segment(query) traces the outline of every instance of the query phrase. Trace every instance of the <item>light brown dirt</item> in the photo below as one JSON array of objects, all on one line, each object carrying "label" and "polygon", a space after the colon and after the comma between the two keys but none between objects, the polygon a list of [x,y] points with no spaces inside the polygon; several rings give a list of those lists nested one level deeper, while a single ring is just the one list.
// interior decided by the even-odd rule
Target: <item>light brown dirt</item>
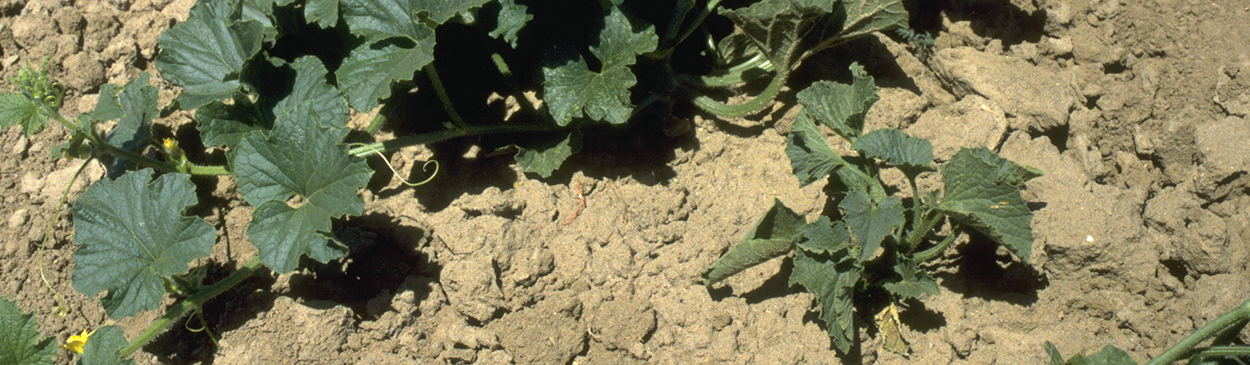
[{"label": "light brown dirt", "polygon": [[[697,120],[690,134],[664,144],[631,141],[579,154],[552,179],[535,179],[508,167],[509,156],[461,159],[428,185],[411,189],[394,182],[367,196],[366,215],[350,221],[357,250],[349,258],[284,275],[260,274],[205,307],[205,318],[223,348],[177,324],[136,356],[140,364],[401,364],[420,363],[543,364],[720,363],[761,364],[1037,364],[1045,360],[1042,342],[1052,341],[1066,354],[1089,353],[1111,343],[1140,361],[1152,357],[1250,295],[1250,156],[1243,144],[1250,135],[1250,42],[1250,6],[1243,1],[983,0],[944,6],[939,13],[920,16],[938,29],[936,53],[923,63],[889,37],[880,36],[850,45],[881,87],[882,99],[869,115],[869,128],[894,127],[933,139],[941,161],[961,146],[987,146],[1046,173],[1029,184],[1024,198],[1035,205],[1033,257],[1025,265],[988,242],[964,239],[931,268],[941,284],[941,294],[910,303],[900,314],[914,352],[908,358],[881,350],[876,331],[865,328],[874,313],[857,313],[863,350],[840,358],[832,348],[809,293],[785,287],[790,264],[779,259],[749,270],[710,290],[698,284],[698,273],[739,239],[776,197],[811,220],[830,203],[820,184],[800,188],[783,153],[785,138],[756,120]],[[133,338],[158,313],[112,322],[94,299],[81,296],[71,288],[72,227],[67,213],[54,214],[58,195],[79,162],[48,160],[49,150],[67,136],[59,126],[26,139],[15,127],[0,134],[0,228],[0,294],[40,317],[41,331],[62,340],[85,328],[117,323]],[[152,67],[158,33],[185,16],[190,0],[0,0],[0,73],[7,76],[50,55],[54,74],[70,91],[62,111],[71,116],[92,108],[101,83],[122,83]],[[223,181],[199,181],[221,204],[191,210],[219,228],[219,244],[206,264],[215,280],[255,254],[244,234],[250,212]],[[415,171],[433,152],[417,147],[394,155],[400,171]],[[68,297],[72,315],[56,318],[54,294],[40,280],[40,259],[52,288]],[[45,256],[38,247],[48,223],[56,221]],[[588,206],[565,226],[577,206],[579,184]],[[178,112],[161,123],[184,124],[190,117]],[[941,182],[929,176],[921,185],[933,189]],[[100,179],[104,171],[96,167],[85,178]],[[57,362],[69,364],[73,356],[63,351]],[[161,83],[166,102],[174,91]]]}]

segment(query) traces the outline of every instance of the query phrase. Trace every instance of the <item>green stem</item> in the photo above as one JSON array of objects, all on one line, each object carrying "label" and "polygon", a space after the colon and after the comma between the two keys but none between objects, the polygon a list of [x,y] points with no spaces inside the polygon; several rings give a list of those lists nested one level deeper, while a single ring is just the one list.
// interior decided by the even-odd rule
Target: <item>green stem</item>
[{"label": "green stem", "polygon": [[675,39],[681,26],[690,10],[694,8],[694,0],[679,0],[675,6],[671,19],[660,44],[675,47],[677,44],[669,42]]},{"label": "green stem", "polygon": [[918,263],[927,261],[940,256],[954,241],[959,234],[957,231],[952,230],[952,233],[945,238],[937,245],[933,247],[917,253],[912,256],[913,260]]},{"label": "green stem", "polygon": [[465,124],[456,110],[441,81],[436,70],[435,66],[431,63],[424,68],[424,69],[432,84],[449,117],[456,126],[464,128]]},{"label": "green stem", "polygon": [[1210,322],[1164,352],[1164,353],[1148,362],[1146,365],[1157,365],[1170,364],[1183,358],[1188,354],[1200,343],[1218,334],[1228,327],[1234,325],[1250,317],[1250,300],[1248,300],[1223,315]]},{"label": "green stem", "polygon": [[260,259],[256,257],[224,279],[210,286],[201,288],[194,294],[170,307],[162,317],[154,322],[142,333],[137,337],[126,347],[118,351],[119,356],[124,357],[128,356],[149,342],[172,323],[188,313],[201,307],[204,303],[240,283],[262,267]]},{"label": "green stem", "polygon": [[677,37],[673,43],[674,46],[681,43],[695,31],[700,26],[703,21],[719,4],[722,0],[709,0],[705,7],[700,12],[684,31]]},{"label": "green stem", "polygon": [[46,105],[43,112],[70,130],[71,134],[82,133],[94,145],[96,149],[152,168],[168,172],[184,172],[194,175],[230,175],[228,169],[224,166],[188,164],[188,169],[184,171],[172,163],[155,160],[134,152],[111,145],[105,141],[91,130],[84,130],[79,126],[69,121],[61,115],[49,109]]},{"label": "green stem", "polygon": [[785,83],[788,75],[782,72],[778,72],[774,77],[771,83],[766,87],[764,91],[751,100],[743,104],[729,105],[715,100],[705,95],[698,95],[693,98],[694,104],[703,110],[721,117],[730,118],[735,118],[740,117],[754,113],[762,109],[772,102],[780,92]]},{"label": "green stem", "polygon": [[1186,357],[1193,359],[1218,358],[1245,357],[1250,357],[1250,346],[1213,346],[1195,352],[1190,356]]},{"label": "green stem", "polygon": [[541,132],[559,130],[564,128],[547,125],[537,125],[529,124],[515,125],[503,124],[505,125],[471,126],[397,138],[392,140],[362,145],[349,149],[348,153],[358,157],[362,157],[379,152],[390,151],[412,146],[438,142],[458,137],[505,133]]},{"label": "green stem", "polygon": [[[919,243],[945,216],[945,215],[936,210],[931,210],[928,214],[920,219],[920,224],[916,225],[906,236],[906,244],[910,247],[916,247]],[[952,229],[952,236],[956,235],[956,230]]]},{"label": "green stem", "polygon": [[761,54],[757,54],[756,56],[740,64],[731,67],[721,72],[713,72],[716,76],[699,76],[697,83],[700,87],[706,87],[713,88],[730,86],[743,83],[747,81],[745,77],[746,72],[752,70],[759,70],[763,72],[771,72],[775,70],[771,62]]}]

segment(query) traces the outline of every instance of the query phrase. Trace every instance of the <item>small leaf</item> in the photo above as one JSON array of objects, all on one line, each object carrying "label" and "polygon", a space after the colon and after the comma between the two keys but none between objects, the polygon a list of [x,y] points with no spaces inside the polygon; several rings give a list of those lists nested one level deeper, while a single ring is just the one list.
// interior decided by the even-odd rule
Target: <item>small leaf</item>
[{"label": "small leaf", "polygon": [[789,281],[789,285],[799,284],[815,295],[820,311],[820,317],[825,323],[835,346],[841,352],[846,353],[855,343],[856,330],[854,326],[854,290],[861,278],[862,269],[855,265],[855,259],[847,255],[821,255],[810,253],[806,250],[797,250],[794,260],[794,268]]},{"label": "small leaf", "polygon": [[861,35],[904,25],[909,17],[901,0],[854,0],[840,1],[841,7],[833,7],[834,2],[825,0],[762,0],[744,8],[732,9],[720,8],[719,13],[734,22],[737,28],[751,38],[777,68],[785,72],[807,57],[819,51]]},{"label": "small leaf", "polygon": [[922,171],[932,171],[933,151],[932,144],[926,139],[909,136],[904,132],[893,129],[879,129],[868,133],[859,138],[852,144],[852,148],[863,152],[865,156],[881,160],[891,166],[898,167],[906,172],[918,173]]},{"label": "small leaf", "polygon": [[53,365],[57,347],[54,343],[55,337],[43,337],[38,330],[38,321],[33,314],[24,313],[17,305],[6,298],[0,298],[0,364],[27,365]]},{"label": "small leaf", "polygon": [[24,134],[29,137],[32,134],[40,132],[45,126],[47,118],[40,113],[41,104],[38,102],[20,93],[4,93],[0,95],[0,128],[8,128],[13,125],[20,125]]},{"label": "small leaf", "polygon": [[797,94],[798,101],[804,108],[804,112],[832,129],[836,133],[852,143],[863,133],[864,119],[869,108],[879,100],[873,78],[865,73],[860,65],[854,62],[851,66],[853,77],[853,83],[849,85],[826,81],[818,81]]},{"label": "small leaf", "polygon": [[185,110],[194,109],[215,100],[222,100],[230,97],[243,86],[238,77],[242,72],[246,62],[260,50],[265,35],[262,24],[256,21],[231,20],[234,9],[238,4],[238,0],[205,0],[196,3],[189,12],[187,20],[173,26],[159,37],[160,52],[155,63],[163,78],[182,86],[183,91],[179,98],[180,107]]},{"label": "small leaf", "polygon": [[902,333],[902,325],[898,318],[897,307],[892,303],[874,317],[878,330],[878,334],[882,340],[881,348],[902,355],[906,356],[910,353],[910,348]]},{"label": "small leaf", "polygon": [[535,16],[527,13],[528,6],[515,4],[515,0],[501,0],[500,3],[502,7],[498,15],[496,28],[487,34],[490,36],[507,41],[514,50],[517,46],[518,32]]},{"label": "small leaf", "polygon": [[133,359],[126,359],[118,355],[117,351],[128,345],[125,335],[117,326],[110,325],[98,328],[90,337],[86,344],[81,357],[81,363],[84,365],[132,365],[136,363]]},{"label": "small leaf", "polygon": [[755,226],[740,242],[736,244],[718,260],[701,273],[705,285],[710,286],[746,269],[788,253],[794,249],[795,245],[803,236],[805,221],[804,217],[787,208],[779,200],[775,200],[772,208],[762,216]]},{"label": "small leaf", "polygon": [[214,101],[196,110],[195,115],[197,122],[197,128],[201,134],[201,138],[205,146],[214,147],[214,146],[234,149],[245,134],[255,131],[267,131],[271,129],[274,117],[268,112],[260,110],[259,106],[246,98],[235,98],[234,102],[228,105],[219,101]]},{"label": "small leaf", "polygon": [[535,173],[544,178],[550,177],[553,172],[558,169],[567,158],[580,148],[581,138],[579,133],[573,132],[553,143],[547,143],[533,144],[527,143],[528,147],[516,145],[518,152],[514,158],[523,171]]},{"label": "small leaf", "polygon": [[910,299],[919,298],[924,295],[938,295],[940,292],[937,282],[925,272],[918,270],[916,263],[908,260],[901,260],[894,267],[894,271],[900,276],[901,280],[883,284],[884,288],[902,299]]},{"label": "small leaf", "polygon": [[832,222],[828,216],[820,216],[817,221],[809,224],[804,227],[804,239],[796,245],[798,248],[814,254],[823,255],[836,255],[838,251],[849,249],[851,245],[850,233],[842,221]]},{"label": "small leaf", "polygon": [[339,15],[339,0],[307,0],[305,8],[305,17],[309,23],[317,23],[321,28],[326,29],[334,27],[337,23]]},{"label": "small leaf", "polygon": [[414,39],[415,44],[414,48],[406,48],[384,42],[373,45],[364,44],[353,50],[336,72],[339,88],[353,108],[360,111],[370,111],[378,105],[378,100],[390,97],[393,83],[412,80],[414,73],[432,62],[435,39],[433,31],[425,28],[420,38]]},{"label": "small leaf", "polygon": [[1113,346],[1109,345],[1104,346],[1100,351],[1087,357],[1081,354],[1075,355],[1066,361],[1063,360],[1062,356],[1056,347],[1047,340],[1044,345],[1050,358],[1050,365],[1137,365],[1137,362],[1133,360],[1131,356],[1122,350]]},{"label": "small leaf", "polygon": [[786,155],[791,161],[793,172],[800,182],[800,186],[806,186],[816,181],[823,179],[836,169],[847,164],[829,145],[807,114],[800,114],[796,119],[788,136],[788,143],[785,149]]},{"label": "small leaf", "polygon": [[879,202],[874,203],[869,195],[862,191],[853,191],[838,205],[845,213],[848,228],[856,240],[861,250],[860,262],[869,261],[874,255],[884,238],[905,223],[904,210],[900,199],[890,196],[885,198]]},{"label": "small leaf", "polygon": [[162,277],[186,272],[188,263],[192,260],[209,255],[216,236],[214,228],[203,219],[182,215],[186,208],[197,203],[195,188],[186,174],[166,174],[153,181],[151,168],[126,173],[115,180],[102,180],[90,186],[85,194],[76,201],[73,208],[75,242],[80,245],[74,253],[73,287],[88,297],[105,290],[109,292],[101,301],[110,318],[128,317],[147,310],[157,309],[165,292]]},{"label": "small leaf", "polygon": [[543,68],[545,99],[556,122],[561,126],[567,125],[575,118],[585,116],[593,120],[619,124],[625,123],[633,111],[629,89],[638,81],[628,66],[636,62],[635,56],[656,50],[658,39],[653,26],[646,24],[640,32],[635,33],[629,18],[617,8],[612,8],[599,37],[599,46],[589,48],[601,64],[601,72],[592,72],[580,56],[556,68]]},{"label": "small leaf", "polygon": [[1026,178],[1028,170],[999,156],[988,149],[981,147],[971,149],[965,148],[956,153],[943,169],[944,196],[937,209],[942,212],[977,230],[1008,248],[1017,258],[1027,263],[1030,257],[1033,238],[1031,227],[1032,213],[1022,199],[1018,184]]}]

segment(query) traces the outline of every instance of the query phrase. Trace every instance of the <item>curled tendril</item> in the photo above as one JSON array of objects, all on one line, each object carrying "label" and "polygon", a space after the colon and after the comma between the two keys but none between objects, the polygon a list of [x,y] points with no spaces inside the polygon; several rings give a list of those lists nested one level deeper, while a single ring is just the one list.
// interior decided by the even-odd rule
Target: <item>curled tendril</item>
[{"label": "curled tendril", "polygon": [[412,187],[420,186],[432,181],[433,178],[437,176],[440,166],[437,160],[426,161],[422,166],[422,171],[428,172],[430,163],[434,165],[434,170],[429,177],[422,181],[414,183],[403,177],[399,177],[401,175],[393,166],[387,157],[383,155],[380,151],[373,147],[362,143],[352,143],[348,146],[354,147],[358,147],[362,146],[367,147],[374,153],[380,157],[391,171],[398,177],[403,184]]},{"label": "curled tendril", "polygon": [[10,80],[25,95],[46,105],[54,110],[59,109],[64,95],[64,86],[58,82],[52,81],[46,70],[52,56],[48,56],[38,69],[29,65],[18,71],[14,78]]}]

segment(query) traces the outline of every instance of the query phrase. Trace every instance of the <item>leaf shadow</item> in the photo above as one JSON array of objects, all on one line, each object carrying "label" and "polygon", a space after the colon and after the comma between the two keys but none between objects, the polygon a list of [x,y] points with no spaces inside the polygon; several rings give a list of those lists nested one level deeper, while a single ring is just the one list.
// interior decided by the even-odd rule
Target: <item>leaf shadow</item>
[{"label": "leaf shadow", "polygon": [[955,245],[954,249],[959,255],[952,260],[944,258],[939,261],[946,261],[949,269],[940,269],[933,273],[933,277],[943,279],[940,284],[953,292],[969,297],[975,297],[991,301],[1000,301],[1021,306],[1029,306],[1038,301],[1038,293],[1049,285],[1045,275],[1029,265],[1019,261],[993,240],[977,232],[971,232],[969,241],[963,244]]},{"label": "leaf shadow", "polygon": [[[395,219],[378,213],[335,223],[339,238],[353,250],[346,257],[327,263],[320,263],[306,257],[301,258],[300,269],[289,276],[285,290],[274,290],[279,276],[264,268],[203,306],[202,311],[208,330],[219,339],[273,309],[278,296],[287,296],[308,307],[325,310],[340,305],[350,308],[359,320],[377,319],[371,315],[395,309],[389,306],[390,296],[394,296],[409,277],[437,279],[438,267],[418,249],[427,241],[423,230],[402,224]],[[143,351],[152,354],[163,364],[211,364],[215,362],[217,349],[206,333],[189,331],[200,326],[194,316],[181,320],[143,347]],[[229,275],[239,263],[210,263],[205,283],[215,282]],[[386,299],[385,307],[369,308],[369,300]],[[413,299],[418,302],[429,296],[429,292],[419,293]]]}]

